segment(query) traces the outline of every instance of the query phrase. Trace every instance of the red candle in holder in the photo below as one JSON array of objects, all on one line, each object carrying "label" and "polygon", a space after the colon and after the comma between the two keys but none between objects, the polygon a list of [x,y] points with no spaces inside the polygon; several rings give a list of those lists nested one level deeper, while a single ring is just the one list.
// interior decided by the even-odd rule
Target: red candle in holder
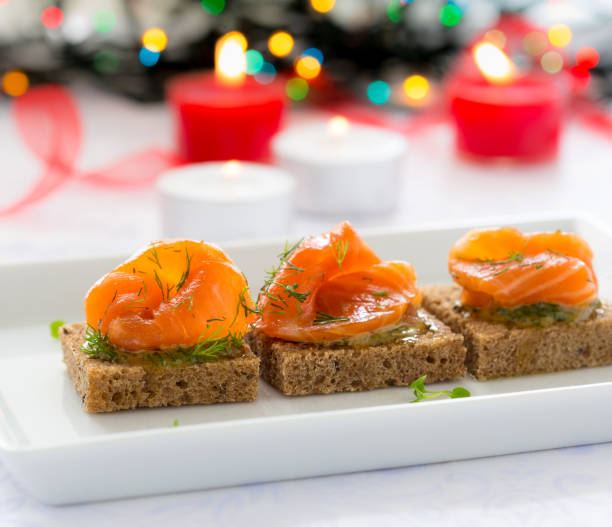
[{"label": "red candle in holder", "polygon": [[231,34],[219,40],[216,50],[215,72],[186,75],[173,80],[168,86],[168,99],[175,113],[178,154],[187,162],[234,159],[247,160],[260,160],[268,156],[270,139],[278,131],[285,105],[284,89],[276,83],[261,84],[252,78],[246,78],[245,46],[239,39]]},{"label": "red candle in holder", "polygon": [[[456,147],[459,154],[478,159],[512,159],[520,161],[539,161],[553,158],[557,153],[562,127],[564,110],[569,92],[569,83],[563,67],[563,58],[556,50],[544,60],[546,48],[545,42],[537,54],[525,55],[523,44],[524,37],[534,34],[534,30],[518,17],[510,15],[471,47],[469,53],[464,55],[449,78],[446,91],[456,131]],[[504,51],[504,47],[522,59],[530,66],[519,68]],[[551,60],[557,60],[558,67],[543,68]]]}]

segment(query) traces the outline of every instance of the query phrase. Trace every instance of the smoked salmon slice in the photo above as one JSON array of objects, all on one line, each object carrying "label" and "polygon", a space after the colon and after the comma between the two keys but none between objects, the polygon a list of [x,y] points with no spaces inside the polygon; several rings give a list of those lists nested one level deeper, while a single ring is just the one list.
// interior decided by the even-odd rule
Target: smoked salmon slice
[{"label": "smoked salmon slice", "polygon": [[111,343],[128,351],[159,349],[191,346],[204,338],[221,338],[230,334],[242,336],[249,322],[253,305],[245,277],[224,252],[216,246],[202,242],[187,240],[171,240],[152,243],[96,282],[85,297],[86,322],[93,328],[108,336]]},{"label": "smoked salmon slice", "polygon": [[513,307],[539,303],[547,303],[570,307],[585,306],[597,300],[598,292],[597,279],[592,266],[593,252],[587,243],[578,235],[561,231],[524,234],[511,226],[493,230],[473,230],[461,238],[450,250],[448,264],[451,275],[456,283],[463,287],[462,304],[480,308],[495,306]]},{"label": "smoked salmon slice", "polygon": [[398,261],[383,262],[359,236],[348,222],[344,222],[326,233],[311,238],[287,250],[282,254],[279,268],[274,271],[259,295],[258,306],[259,315],[254,326],[269,336],[295,342],[331,342],[398,324],[407,316],[414,316],[421,297],[416,285],[416,275],[413,267],[409,263]]}]

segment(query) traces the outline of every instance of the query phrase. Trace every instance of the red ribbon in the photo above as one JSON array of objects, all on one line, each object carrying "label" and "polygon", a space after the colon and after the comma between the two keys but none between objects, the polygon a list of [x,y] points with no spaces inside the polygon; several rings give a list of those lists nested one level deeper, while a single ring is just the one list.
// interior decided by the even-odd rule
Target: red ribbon
[{"label": "red ribbon", "polygon": [[142,186],[150,184],[164,171],[181,163],[180,159],[172,152],[154,148],[149,148],[131,155],[99,170],[87,172],[80,170],[76,167],[76,162],[81,150],[83,135],[79,110],[73,95],[64,87],[57,85],[45,85],[32,88],[25,94],[14,100],[13,110],[19,131],[25,143],[35,156],[43,162],[44,169],[37,183],[21,198],[0,210],[0,217],[16,213],[51,194],[71,179],[76,179],[96,186],[121,188]]}]

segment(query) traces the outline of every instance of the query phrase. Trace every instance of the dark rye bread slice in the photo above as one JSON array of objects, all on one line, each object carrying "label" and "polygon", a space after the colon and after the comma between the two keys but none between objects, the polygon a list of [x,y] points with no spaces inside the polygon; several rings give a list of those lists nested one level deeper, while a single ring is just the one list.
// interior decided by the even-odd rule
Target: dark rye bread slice
[{"label": "dark rye bread slice", "polygon": [[466,372],[464,364],[466,352],[461,336],[451,332],[449,328],[429,314],[421,310],[419,314],[426,319],[431,329],[412,341],[397,341],[369,347],[349,348],[332,348],[310,343],[296,343],[269,337],[260,331],[254,330],[244,337],[261,360],[261,374],[263,379],[286,395],[326,394],[337,392],[350,392],[370,390],[392,386],[407,386],[422,375],[427,375],[426,382],[430,383],[464,376]]},{"label": "dark rye bread slice", "polygon": [[461,289],[458,285],[432,285],[422,287],[423,305],[454,330],[464,335],[467,352],[466,364],[469,372],[478,380],[485,380],[529,374],[553,372],[586,367],[612,365],[612,308],[606,304],[595,317],[582,322],[560,323],[544,328],[523,328],[513,327],[509,324],[479,320],[459,309]]},{"label": "dark rye bread slice", "polygon": [[82,400],[84,409],[89,412],[109,412],[140,407],[153,407],[252,401],[257,398],[259,370],[259,360],[245,343],[242,356],[211,362],[172,366],[146,366],[117,363],[91,358],[80,350],[86,330],[85,322],[62,326],[59,331],[64,361],[75,388]]}]

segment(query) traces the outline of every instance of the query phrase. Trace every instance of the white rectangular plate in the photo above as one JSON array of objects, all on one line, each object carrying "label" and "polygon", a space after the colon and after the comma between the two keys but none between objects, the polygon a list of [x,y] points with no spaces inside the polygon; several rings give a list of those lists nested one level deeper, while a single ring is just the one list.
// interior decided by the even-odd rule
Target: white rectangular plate
[{"label": "white rectangular plate", "polygon": [[[412,391],[400,387],[368,392],[287,398],[261,381],[259,399],[253,403],[149,409],[98,415],[85,413],[62,364],[59,343],[49,336],[48,322],[59,318],[69,321],[82,320],[82,298],[90,285],[122,259],[117,257],[0,266],[0,288],[4,300],[0,306],[0,452],[15,476],[40,500],[55,504],[105,499],[400,466],[607,441],[612,440],[612,422],[607,419],[612,392],[612,366],[486,382],[466,378],[436,385],[439,390],[462,384],[474,394],[468,399],[430,401],[411,405]],[[404,259],[414,263],[421,283],[448,282],[446,259],[449,246],[474,223],[447,228],[371,233],[365,237],[383,259]],[[574,215],[554,218],[491,220],[488,225],[512,224],[527,231],[561,229],[582,234],[594,248],[602,296],[612,298],[612,239],[606,231],[588,220]],[[225,247],[247,276],[255,292],[260,285],[264,270],[273,264],[282,245],[279,241],[259,244],[233,244]]]}]

